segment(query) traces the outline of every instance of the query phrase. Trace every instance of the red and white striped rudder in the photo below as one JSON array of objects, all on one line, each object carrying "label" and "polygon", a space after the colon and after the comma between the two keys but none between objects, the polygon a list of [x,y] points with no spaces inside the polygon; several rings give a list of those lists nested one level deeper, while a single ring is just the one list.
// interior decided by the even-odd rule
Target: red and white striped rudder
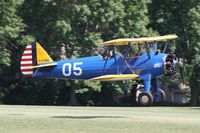
[{"label": "red and white striped rudder", "polygon": [[[34,75],[34,71],[36,71],[36,69],[41,69],[42,67],[41,63],[42,64],[47,63],[52,63],[53,61],[46,51],[43,49],[41,45],[37,42],[34,42],[30,44],[31,45],[26,46],[26,48],[22,56],[20,64],[20,68],[22,73],[27,76],[33,77]],[[52,66],[52,65],[53,64],[49,65]],[[54,64],[55,66],[55,63]]]},{"label": "red and white striped rudder", "polygon": [[25,50],[22,56],[20,66],[21,71],[24,75],[32,77],[33,73],[33,67],[32,69],[33,64],[33,60],[32,56],[33,58],[32,53],[32,45],[28,45]]}]

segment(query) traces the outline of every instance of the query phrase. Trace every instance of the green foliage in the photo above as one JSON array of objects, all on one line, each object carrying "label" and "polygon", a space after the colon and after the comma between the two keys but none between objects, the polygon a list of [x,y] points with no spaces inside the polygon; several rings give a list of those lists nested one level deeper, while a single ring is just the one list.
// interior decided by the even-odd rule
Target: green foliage
[{"label": "green foliage", "polygon": [[198,0],[184,1],[184,2],[180,0],[170,1],[159,1],[153,0],[152,3],[149,8],[151,17],[151,22],[149,26],[156,30],[161,34],[176,33],[179,37],[176,47],[171,47],[172,51],[175,51],[178,56],[179,57],[183,58],[185,63],[184,66],[184,77],[187,82],[190,86],[192,90],[192,99],[197,99],[193,101],[197,101],[192,105],[197,105],[198,98],[197,98],[200,93],[199,79],[200,65],[199,67],[200,47],[199,49],[200,44],[199,40],[200,36],[200,32],[199,34],[200,28],[200,3]]},{"label": "green foliage", "polygon": [[[24,81],[23,78],[20,78],[19,65],[19,60],[21,52],[21,48],[25,46],[28,42],[33,41],[32,36],[25,34],[25,25],[22,21],[21,17],[18,16],[18,10],[21,5],[24,2],[21,0],[1,0],[0,3],[0,82],[0,90],[1,100],[4,100],[14,90],[17,90],[18,86],[20,86],[20,81]],[[10,98],[15,99],[16,97],[12,95]],[[18,99],[20,98],[22,99],[27,96],[23,96],[25,97],[18,97]],[[22,90],[21,88],[20,92],[24,92]],[[12,103],[11,101],[8,103]],[[23,86],[26,87],[28,86]]]},{"label": "green foliage", "polygon": [[11,61],[10,59],[11,57],[11,55],[10,55],[12,51],[10,49],[14,47],[14,48],[17,47],[15,43],[16,41],[17,40],[18,40],[20,33],[24,31],[24,26],[26,26],[22,23],[22,19],[17,15],[17,9],[19,6],[24,1],[20,0],[1,0],[0,3],[0,52],[0,64],[3,65],[9,66]]},{"label": "green foliage", "polygon": [[189,45],[189,50],[187,56],[187,60],[189,60],[191,61],[188,61],[187,70],[191,69],[190,70],[190,74],[189,83],[191,87],[192,91],[191,92],[192,96],[191,105],[195,105],[200,104],[200,97],[199,99],[200,91],[200,39],[199,41],[200,35],[200,2],[198,2],[198,4],[190,9],[187,14],[187,17],[191,19],[188,21],[187,29],[189,38],[188,37]]},{"label": "green foliage", "polygon": [[115,104],[113,100],[116,94],[123,94],[124,84],[128,84],[129,88],[136,83],[132,81],[116,82],[66,81],[50,80],[42,80],[29,79],[21,75],[19,69],[19,64],[22,52],[27,44],[33,41],[39,41],[47,51],[51,51],[50,55],[56,60],[60,60],[61,56],[60,49],[63,45],[66,49],[66,58],[73,58],[85,56],[89,56],[95,54],[91,47],[96,47],[97,42],[105,41],[116,38],[148,36],[158,34],[162,35],[172,33],[176,33],[179,37],[177,45],[171,45],[170,50],[176,52],[179,57],[183,57],[186,63],[185,68],[187,82],[194,88],[199,88],[200,48],[199,35],[200,29],[200,5],[198,0],[183,1],[179,0],[168,1],[146,0],[95,0],[75,0],[71,1],[67,0],[32,0],[0,0],[0,99],[3,99],[5,103],[20,104],[48,104],[67,105],[70,101],[74,88],[78,102],[82,105],[108,105]]}]

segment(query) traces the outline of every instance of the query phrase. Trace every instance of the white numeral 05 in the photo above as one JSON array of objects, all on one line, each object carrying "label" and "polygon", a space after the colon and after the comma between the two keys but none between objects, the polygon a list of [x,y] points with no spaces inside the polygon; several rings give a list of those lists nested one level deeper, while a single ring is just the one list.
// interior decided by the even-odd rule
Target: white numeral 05
[{"label": "white numeral 05", "polygon": [[[65,63],[62,68],[62,72],[64,76],[71,76],[72,72],[72,64],[70,63]],[[74,70],[73,74],[77,76],[80,76],[82,74],[82,70],[80,66],[79,68],[78,65],[82,65],[84,63],[82,62],[75,62],[73,65],[73,72]],[[66,72],[66,66],[68,68],[68,72]]]}]

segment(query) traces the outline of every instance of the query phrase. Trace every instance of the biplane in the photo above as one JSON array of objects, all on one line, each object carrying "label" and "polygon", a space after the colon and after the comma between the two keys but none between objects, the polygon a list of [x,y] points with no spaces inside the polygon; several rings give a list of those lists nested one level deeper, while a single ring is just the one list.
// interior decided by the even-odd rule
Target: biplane
[{"label": "biplane", "polygon": [[[133,38],[129,38],[117,39],[100,43],[97,45],[102,45],[109,48],[102,54],[95,56],[66,60],[54,61],[51,58],[38,42],[34,42],[27,46],[22,56],[21,61],[21,71],[24,75],[36,78],[51,79],[60,79],[81,80],[104,81],[126,80],[130,80],[139,79],[143,81],[143,90],[137,98],[138,104],[146,106],[151,105],[154,101],[159,102],[164,101],[165,95],[164,91],[159,87],[157,78],[163,75],[176,75],[176,64],[177,66],[176,58],[174,54],[166,54],[166,47],[170,44],[171,40],[174,40],[178,37],[175,35],[166,35],[164,36],[151,37]],[[164,47],[159,51],[157,47],[159,43]],[[119,49],[120,47],[125,47],[121,52]],[[140,52],[143,47],[144,52]],[[135,52],[137,48],[139,52]]]}]

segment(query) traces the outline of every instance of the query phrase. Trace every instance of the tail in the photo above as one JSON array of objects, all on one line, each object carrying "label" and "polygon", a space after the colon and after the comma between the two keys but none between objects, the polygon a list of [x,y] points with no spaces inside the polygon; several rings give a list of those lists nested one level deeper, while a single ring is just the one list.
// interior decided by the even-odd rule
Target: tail
[{"label": "tail", "polygon": [[32,77],[35,68],[38,68],[39,65],[41,66],[43,66],[39,64],[41,64],[46,63],[50,62],[49,63],[53,62],[53,60],[51,58],[38,42],[34,42],[29,45],[28,44],[22,56],[20,66],[21,71],[24,75]]}]

